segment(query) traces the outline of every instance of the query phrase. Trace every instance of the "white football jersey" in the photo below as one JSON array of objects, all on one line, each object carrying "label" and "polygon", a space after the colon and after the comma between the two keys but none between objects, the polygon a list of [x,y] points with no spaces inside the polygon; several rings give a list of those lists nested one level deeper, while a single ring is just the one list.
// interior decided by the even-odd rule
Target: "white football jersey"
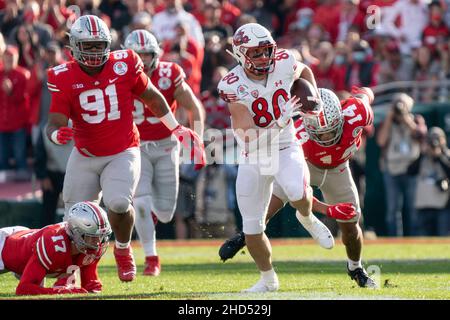
[{"label": "white football jersey", "polygon": [[[225,76],[221,80],[218,85],[218,91],[221,98],[228,103],[239,103],[245,105],[248,109],[253,118],[255,125],[260,128],[265,128],[270,126],[280,115],[280,109],[279,105],[288,101],[291,97],[290,91],[293,84],[296,79],[295,75],[298,68],[304,68],[304,64],[297,61],[290,51],[283,49],[278,49],[276,53],[274,72],[268,73],[267,83],[259,83],[249,79],[245,73],[244,69],[239,65],[234,68]],[[292,120],[289,125],[281,130],[279,137],[280,146],[296,142],[294,125]]]}]

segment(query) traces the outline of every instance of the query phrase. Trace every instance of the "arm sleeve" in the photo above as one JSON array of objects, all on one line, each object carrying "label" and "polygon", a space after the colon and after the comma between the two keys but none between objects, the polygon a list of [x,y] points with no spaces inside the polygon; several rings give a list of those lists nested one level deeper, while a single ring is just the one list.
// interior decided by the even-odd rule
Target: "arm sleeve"
[{"label": "arm sleeve", "polygon": [[225,80],[225,79],[229,79],[231,78],[227,78],[231,74],[228,74],[220,81],[217,88],[219,95],[220,98],[224,101],[228,103],[242,103],[239,98],[236,92],[231,85],[227,84],[229,80]]},{"label": "arm sleeve", "polygon": [[40,263],[36,254],[33,255],[28,262],[21,277],[20,281],[16,289],[16,295],[30,295],[53,294],[58,294],[59,289],[51,288],[45,288],[40,285],[42,281],[45,277],[47,272],[45,268]]},{"label": "arm sleeve", "polygon": [[50,113],[61,113],[65,115],[70,119],[70,101],[65,94],[60,83],[60,78],[56,77],[52,69],[48,69],[47,74],[48,78],[47,83],[48,90],[50,91],[51,95]]},{"label": "arm sleeve", "polygon": [[81,277],[81,287],[85,289],[89,292],[100,292],[102,289],[102,284],[98,276],[97,267],[99,260],[96,260],[96,261],[86,266],[82,267],[80,271]]},{"label": "arm sleeve", "polygon": [[173,65],[174,79],[174,83],[175,87],[177,87],[182,84],[185,80],[186,76],[183,70],[178,64],[174,63]]},{"label": "arm sleeve", "polygon": [[133,82],[132,91],[135,95],[140,96],[144,92],[147,87],[150,80],[144,71],[144,66],[142,61],[140,57],[132,50],[127,50],[131,56],[130,62],[132,71],[131,74],[133,78]]},{"label": "arm sleeve", "polygon": [[356,98],[359,103],[362,115],[365,123],[364,126],[368,126],[373,124],[374,116],[373,111],[371,106],[363,100],[358,98]]}]

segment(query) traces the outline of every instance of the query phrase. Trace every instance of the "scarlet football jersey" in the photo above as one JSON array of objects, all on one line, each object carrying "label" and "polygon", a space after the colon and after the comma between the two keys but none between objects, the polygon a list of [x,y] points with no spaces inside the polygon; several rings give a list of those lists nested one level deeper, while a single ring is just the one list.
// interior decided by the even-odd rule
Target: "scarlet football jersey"
[{"label": "scarlet football jersey", "polygon": [[72,256],[71,251],[71,242],[65,229],[65,222],[57,224],[50,225],[41,229],[30,229],[17,232],[7,237],[2,253],[2,256],[6,269],[22,276],[27,266],[34,261],[38,262],[37,267],[42,266],[45,270],[47,275],[54,275],[66,273],[69,266],[75,265],[82,267],[94,263],[94,259],[83,254]]},{"label": "scarlet football jersey", "polygon": [[111,52],[108,60],[99,74],[91,76],[84,72],[76,61],[71,61],[48,70],[48,88],[52,94],[52,100],[50,108],[50,113],[62,113],[73,121],[75,145],[84,156],[107,156],[117,154],[128,148],[140,145],[138,131],[133,121],[133,98],[142,94],[148,85],[148,78],[143,71],[143,64],[138,55],[131,50],[120,50]]},{"label": "scarlet football jersey", "polygon": [[370,106],[366,105],[361,99],[352,97],[348,99],[341,101],[342,111],[344,117],[343,132],[340,141],[335,145],[327,147],[322,146],[310,139],[304,127],[302,117],[295,122],[297,133],[297,137],[301,142],[305,157],[313,165],[320,168],[335,168],[349,159],[359,149],[361,142],[361,135],[364,127],[373,124],[373,112]]},{"label": "scarlet football jersey", "polygon": [[[182,68],[176,63],[160,61],[157,68],[152,72],[151,81],[159,91],[163,94],[173,113],[175,113],[177,107],[177,103],[174,98],[174,94],[179,85],[181,85],[186,76]],[[171,136],[170,130],[152,113],[150,109],[146,108],[144,102],[136,96],[134,102],[134,120],[139,130],[141,140],[149,141],[158,140]]]}]

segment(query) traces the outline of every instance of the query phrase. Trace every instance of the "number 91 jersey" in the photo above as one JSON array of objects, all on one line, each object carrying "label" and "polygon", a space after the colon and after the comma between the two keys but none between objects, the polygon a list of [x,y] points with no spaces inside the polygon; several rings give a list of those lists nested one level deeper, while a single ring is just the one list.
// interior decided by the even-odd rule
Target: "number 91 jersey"
[{"label": "number 91 jersey", "polygon": [[139,146],[139,133],[133,121],[134,97],[141,95],[148,85],[148,78],[143,71],[143,64],[138,55],[131,50],[120,50],[111,53],[101,72],[95,75],[91,76],[82,70],[76,61],[71,61],[48,70],[48,88],[52,94],[50,112],[64,114],[73,121],[75,145],[84,156],[107,156],[119,153],[130,147]]},{"label": "number 91 jersey", "polygon": [[297,137],[302,145],[305,157],[311,164],[317,167],[327,169],[336,167],[350,159],[351,157],[360,147],[363,128],[373,123],[373,113],[372,108],[364,103],[360,98],[351,98],[341,101],[342,112],[344,117],[343,132],[340,141],[336,144],[328,147],[322,146],[310,139],[308,134],[305,130],[302,118],[299,118],[295,123],[297,133]]},{"label": "number 91 jersey", "polygon": [[[247,106],[256,126],[260,128],[265,128],[270,126],[274,121],[280,117],[280,104],[287,102],[290,98],[290,91],[297,74],[299,74],[304,65],[296,60],[290,51],[284,49],[280,49],[276,51],[274,71],[268,74],[266,83],[260,83],[248,78],[243,68],[239,65],[234,68],[225,76],[221,80],[218,85],[219,96],[227,103],[238,103]],[[289,125],[280,132],[279,144],[289,143],[295,141],[295,132],[292,120]]]}]

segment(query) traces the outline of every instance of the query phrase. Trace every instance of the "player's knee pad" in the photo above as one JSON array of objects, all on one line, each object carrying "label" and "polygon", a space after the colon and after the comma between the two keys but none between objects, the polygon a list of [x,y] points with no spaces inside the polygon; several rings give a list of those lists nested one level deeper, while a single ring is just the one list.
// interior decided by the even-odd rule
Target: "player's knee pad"
[{"label": "player's knee pad", "polygon": [[151,196],[140,196],[142,197],[138,197],[133,200],[133,206],[135,210],[136,214],[136,216],[144,217],[145,215],[149,215],[151,212],[151,206],[152,200]]},{"label": "player's knee pad", "polygon": [[105,203],[108,208],[112,211],[116,213],[121,214],[128,212],[130,209],[131,204],[130,200],[125,197],[119,197],[111,200],[107,203]]},{"label": "player's knee pad", "polygon": [[243,231],[245,234],[254,235],[264,232],[266,225],[265,226],[265,221],[263,218],[255,219],[247,219],[243,218]]}]

